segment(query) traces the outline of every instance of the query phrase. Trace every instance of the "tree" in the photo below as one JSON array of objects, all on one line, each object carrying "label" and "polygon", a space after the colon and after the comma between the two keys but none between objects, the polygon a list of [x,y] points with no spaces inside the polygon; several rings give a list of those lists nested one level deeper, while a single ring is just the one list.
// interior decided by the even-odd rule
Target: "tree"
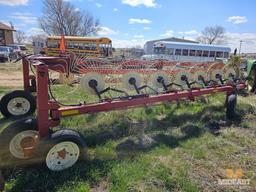
[{"label": "tree", "polygon": [[41,18],[39,18],[39,22],[42,29],[49,35],[59,35],[61,34],[73,36],[87,36],[95,34],[100,30],[99,24],[99,20],[94,18],[90,13],[86,12],[81,12],[74,7],[70,2],[62,0],[43,0],[43,14]]},{"label": "tree", "polygon": [[202,43],[210,44],[214,44],[214,43],[218,44],[224,41],[225,37],[225,29],[221,26],[215,25],[217,26],[213,26],[207,27],[202,31],[200,36],[199,36],[197,40]]},{"label": "tree", "polygon": [[22,43],[26,40],[26,36],[24,32],[20,30],[17,30],[15,33],[15,41],[18,43]]},{"label": "tree", "polygon": [[239,70],[239,67],[244,61],[241,56],[233,55],[230,57],[229,63],[231,67],[232,66],[234,68],[238,68]]}]

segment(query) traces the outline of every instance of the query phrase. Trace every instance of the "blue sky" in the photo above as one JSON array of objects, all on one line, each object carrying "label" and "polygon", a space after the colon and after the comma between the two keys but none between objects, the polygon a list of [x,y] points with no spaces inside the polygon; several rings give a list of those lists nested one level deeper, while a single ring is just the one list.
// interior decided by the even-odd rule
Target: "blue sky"
[{"label": "blue sky", "polygon": [[[226,30],[227,41],[224,43],[232,48],[238,47],[241,39],[243,41],[242,52],[256,52],[256,14],[255,9],[256,5],[256,1],[250,0],[244,0],[242,1],[234,0],[153,0],[69,0],[80,12],[85,10],[90,12],[96,17],[100,19],[102,30],[98,35],[112,38],[115,47],[132,47],[138,45],[143,45],[145,41],[153,39],[168,37],[184,37],[190,39],[195,39],[206,26],[222,25]],[[1,9],[0,21],[7,22],[12,21],[15,27],[26,32],[27,35],[33,35],[42,33],[37,22],[37,17],[41,17],[42,7],[42,1],[38,0],[0,0],[0,11]]]}]

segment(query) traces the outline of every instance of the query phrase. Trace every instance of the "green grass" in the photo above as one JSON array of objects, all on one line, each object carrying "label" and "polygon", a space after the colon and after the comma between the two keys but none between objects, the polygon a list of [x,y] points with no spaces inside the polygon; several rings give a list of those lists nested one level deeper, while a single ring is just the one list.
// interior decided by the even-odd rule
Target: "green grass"
[{"label": "green grass", "polygon": [[[84,135],[88,148],[88,161],[79,163],[70,169],[62,172],[52,172],[43,167],[38,167],[12,170],[6,173],[7,179],[6,187],[8,191],[72,191],[76,192],[93,191],[110,191],[114,192],[133,191],[150,191],[154,192],[167,191],[182,191],[186,192],[201,191],[241,191],[239,187],[218,185],[217,180],[225,177],[225,168],[243,168],[244,178],[251,178],[250,186],[244,187],[248,192],[256,188],[256,182],[254,176],[256,172],[256,117],[255,96],[239,97],[238,104],[238,114],[237,119],[228,126],[223,125],[220,135],[213,135],[204,127],[210,120],[225,120],[224,93],[209,97],[209,102],[204,103],[199,101],[191,102],[171,103],[150,107],[85,115],[62,119],[60,128],[71,128],[79,131]],[[65,86],[53,87],[54,95],[64,103],[73,103],[96,100],[91,96],[87,95],[79,89],[71,93],[72,88]],[[145,125],[145,134],[154,140],[153,144],[147,147],[141,147],[138,141],[138,136],[143,124]],[[140,125],[134,125],[132,121],[140,121]],[[0,89],[0,94],[9,90]]]}]

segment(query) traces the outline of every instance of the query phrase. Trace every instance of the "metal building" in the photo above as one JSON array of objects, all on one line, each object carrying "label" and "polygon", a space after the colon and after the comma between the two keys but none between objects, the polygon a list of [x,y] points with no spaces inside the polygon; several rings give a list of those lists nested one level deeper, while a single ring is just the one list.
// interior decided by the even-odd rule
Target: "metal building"
[{"label": "metal building", "polygon": [[197,43],[199,42],[184,39],[180,38],[170,37],[172,38],[159,39],[155,40],[147,41],[144,46],[144,51],[146,55],[150,55],[153,54],[153,46],[155,42],[162,41],[178,42],[196,43]]}]

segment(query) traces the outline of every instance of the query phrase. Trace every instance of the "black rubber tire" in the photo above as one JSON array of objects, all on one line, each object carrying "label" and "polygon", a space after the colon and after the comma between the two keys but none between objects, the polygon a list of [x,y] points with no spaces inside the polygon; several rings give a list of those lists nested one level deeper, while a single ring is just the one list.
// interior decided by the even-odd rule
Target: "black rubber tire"
[{"label": "black rubber tire", "polygon": [[0,134],[0,168],[7,168],[19,166],[24,165],[29,162],[28,160],[18,159],[13,156],[10,152],[9,147],[10,142],[14,136],[23,131],[30,130],[37,130],[37,121],[36,119],[31,117],[27,117],[27,118],[20,119],[11,124],[4,129]]},{"label": "black rubber tire", "polygon": [[0,192],[3,191],[4,191],[5,186],[5,182],[4,178],[2,174],[2,172],[0,169]]},{"label": "black rubber tire", "polygon": [[[44,154],[44,158],[46,161],[46,157],[51,148],[55,145],[61,142],[68,141],[74,142],[75,143],[79,146],[80,152],[79,160],[86,160],[87,158],[87,148],[84,137],[78,132],[73,130],[67,129],[62,129],[64,130],[60,130],[50,135],[50,137],[45,139],[40,142],[40,146],[38,146],[39,151],[36,153]],[[46,162],[45,160],[45,165],[47,168]]]},{"label": "black rubber tire", "polygon": [[[24,117],[30,115],[34,113],[36,109],[36,101],[34,97],[29,92],[22,90],[16,90],[3,96],[0,102],[0,110],[4,117],[8,118],[13,117]],[[28,112],[24,114],[20,115],[15,115],[10,112],[7,107],[7,106],[11,99],[15,98],[17,97],[22,97],[28,100],[30,104],[30,108]]]},{"label": "black rubber tire", "polygon": [[228,96],[227,100],[226,111],[226,115],[227,119],[228,119],[232,120],[235,116],[236,114],[236,110],[237,96],[236,94],[232,94]]}]

